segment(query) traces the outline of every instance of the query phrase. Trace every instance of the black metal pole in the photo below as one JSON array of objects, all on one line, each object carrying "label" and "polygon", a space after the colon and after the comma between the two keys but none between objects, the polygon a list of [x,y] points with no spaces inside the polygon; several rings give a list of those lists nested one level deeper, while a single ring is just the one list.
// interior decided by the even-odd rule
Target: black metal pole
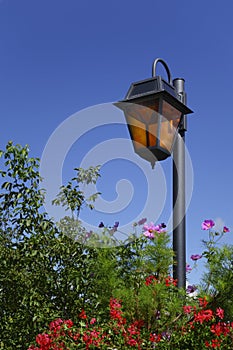
[{"label": "black metal pole", "polygon": [[[186,288],[186,216],[185,193],[185,132],[187,129],[187,123],[186,116],[184,116],[183,122],[179,129],[179,133],[174,146],[173,155],[173,249],[175,256],[174,255],[173,274],[173,278],[178,279],[178,287],[182,288]],[[186,104],[186,96],[184,88],[184,79],[177,78],[173,80],[173,84],[177,92],[180,96],[183,103]]]}]

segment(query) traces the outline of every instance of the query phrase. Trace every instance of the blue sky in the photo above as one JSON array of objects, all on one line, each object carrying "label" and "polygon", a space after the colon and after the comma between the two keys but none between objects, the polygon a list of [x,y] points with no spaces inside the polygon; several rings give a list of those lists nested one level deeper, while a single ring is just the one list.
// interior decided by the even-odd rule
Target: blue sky
[{"label": "blue sky", "polygon": [[[151,77],[151,64],[155,58],[162,57],[169,65],[173,78],[180,77],[185,78],[188,97],[188,104],[195,113],[189,117],[186,145],[192,162],[194,176],[194,185],[191,202],[187,214],[187,256],[201,252],[200,240],[205,237],[205,232],[201,231],[201,222],[206,218],[211,218],[233,229],[233,197],[232,132],[233,122],[231,105],[233,93],[233,73],[232,18],[233,4],[229,1],[146,0],[145,2],[128,0],[109,1],[50,0],[0,0],[0,81],[1,149],[10,139],[17,143],[30,145],[31,155],[41,157],[46,144],[54,130],[71,115],[91,106],[110,103],[124,98],[131,82]],[[135,165],[123,160],[106,164],[99,187],[107,200],[113,201],[116,195],[114,182],[126,177],[133,184],[136,197],[120,220],[138,211],[136,204],[146,199],[141,182],[142,170],[136,170]],[[106,126],[88,134],[72,147],[64,163],[64,177],[68,176],[69,172],[88,150],[105,140],[120,137],[128,137],[127,130],[122,127],[110,129]],[[159,221],[165,221],[169,215],[171,183],[171,159],[162,162],[160,174],[165,174],[167,191],[166,206]],[[233,242],[232,233],[224,240],[229,243]],[[113,223],[110,216],[108,224]]]}]

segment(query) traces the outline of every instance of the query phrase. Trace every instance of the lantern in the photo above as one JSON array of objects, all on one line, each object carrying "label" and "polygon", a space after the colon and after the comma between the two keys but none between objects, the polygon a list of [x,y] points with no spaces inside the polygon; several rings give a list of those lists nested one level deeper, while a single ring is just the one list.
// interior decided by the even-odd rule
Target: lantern
[{"label": "lantern", "polygon": [[124,100],[114,103],[117,107],[124,111],[127,124],[133,144],[135,152],[141,157],[151,162],[153,168],[155,161],[160,161],[165,159],[171,155],[176,137],[184,116],[192,112],[186,105],[181,102],[181,99],[171,82],[167,82],[160,76],[156,76],[148,79],[132,83]]}]

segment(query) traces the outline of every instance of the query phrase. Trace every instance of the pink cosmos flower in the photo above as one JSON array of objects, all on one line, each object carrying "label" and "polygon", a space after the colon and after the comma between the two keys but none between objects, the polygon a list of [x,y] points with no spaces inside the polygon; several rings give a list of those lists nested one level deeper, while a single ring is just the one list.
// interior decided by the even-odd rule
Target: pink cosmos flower
[{"label": "pink cosmos flower", "polygon": [[86,239],[92,237],[90,236],[94,233],[93,232],[91,229],[90,231],[86,233],[85,237]]},{"label": "pink cosmos flower", "polygon": [[223,229],[224,234],[225,233],[230,232],[230,229],[228,227],[224,226]]},{"label": "pink cosmos flower", "polygon": [[112,230],[114,232],[116,232],[118,228],[119,224],[118,220],[117,222],[115,222],[113,227]]},{"label": "pink cosmos flower", "polygon": [[156,231],[156,227],[152,222],[149,224],[145,224],[143,227],[144,231],[145,229],[144,236],[151,239],[155,238],[154,237],[154,232]]},{"label": "pink cosmos flower", "polygon": [[148,220],[145,218],[143,218],[138,221],[138,225],[142,225],[146,223],[145,222]]},{"label": "pink cosmos flower", "polygon": [[151,239],[154,238],[154,234],[155,232],[160,233],[161,233],[165,232],[164,228],[167,226],[163,223],[162,223],[158,225],[153,225],[155,224],[151,222],[150,224],[145,224],[143,227],[144,231],[145,230],[144,234],[146,237]]},{"label": "pink cosmos flower", "polygon": [[209,219],[210,220],[204,220],[204,222],[202,224],[202,229],[204,230],[208,230],[215,226],[215,222],[213,220]]},{"label": "pink cosmos flower", "polygon": [[186,272],[190,272],[192,269],[190,265],[188,264],[186,264]]},{"label": "pink cosmos flower", "polygon": [[153,239],[155,237],[153,231],[151,233],[148,229],[148,231],[144,232],[144,236],[150,239]]},{"label": "pink cosmos flower", "polygon": [[167,230],[165,230],[166,226],[164,223],[160,223],[162,224],[156,225],[156,231],[159,233],[163,233]]},{"label": "pink cosmos flower", "polygon": [[197,289],[198,288],[194,285],[188,285],[187,289],[186,287],[186,292],[190,294],[190,293],[194,293]]},{"label": "pink cosmos flower", "polygon": [[190,258],[194,261],[198,260],[202,258],[202,255],[196,254],[195,255],[191,255],[191,257]]}]

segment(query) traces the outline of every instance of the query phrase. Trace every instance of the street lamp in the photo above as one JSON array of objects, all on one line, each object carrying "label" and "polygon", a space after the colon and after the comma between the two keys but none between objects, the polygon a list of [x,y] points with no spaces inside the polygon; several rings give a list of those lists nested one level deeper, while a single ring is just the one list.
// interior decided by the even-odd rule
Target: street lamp
[{"label": "street lamp", "polygon": [[[173,277],[178,279],[178,286],[185,287],[186,279],[186,269],[185,218],[185,172],[184,133],[186,130],[186,119],[185,115],[193,112],[186,105],[186,95],[184,89],[184,79],[178,79],[172,80],[170,71],[165,61],[159,58],[153,62],[152,73],[152,78],[132,83],[124,99],[114,104],[123,111],[125,116],[135,152],[141,157],[150,162],[153,169],[156,161],[161,161],[167,158],[173,153],[173,246],[176,262],[173,269]],[[156,67],[159,62],[164,66],[168,77],[168,82],[161,77],[156,75]]]}]

